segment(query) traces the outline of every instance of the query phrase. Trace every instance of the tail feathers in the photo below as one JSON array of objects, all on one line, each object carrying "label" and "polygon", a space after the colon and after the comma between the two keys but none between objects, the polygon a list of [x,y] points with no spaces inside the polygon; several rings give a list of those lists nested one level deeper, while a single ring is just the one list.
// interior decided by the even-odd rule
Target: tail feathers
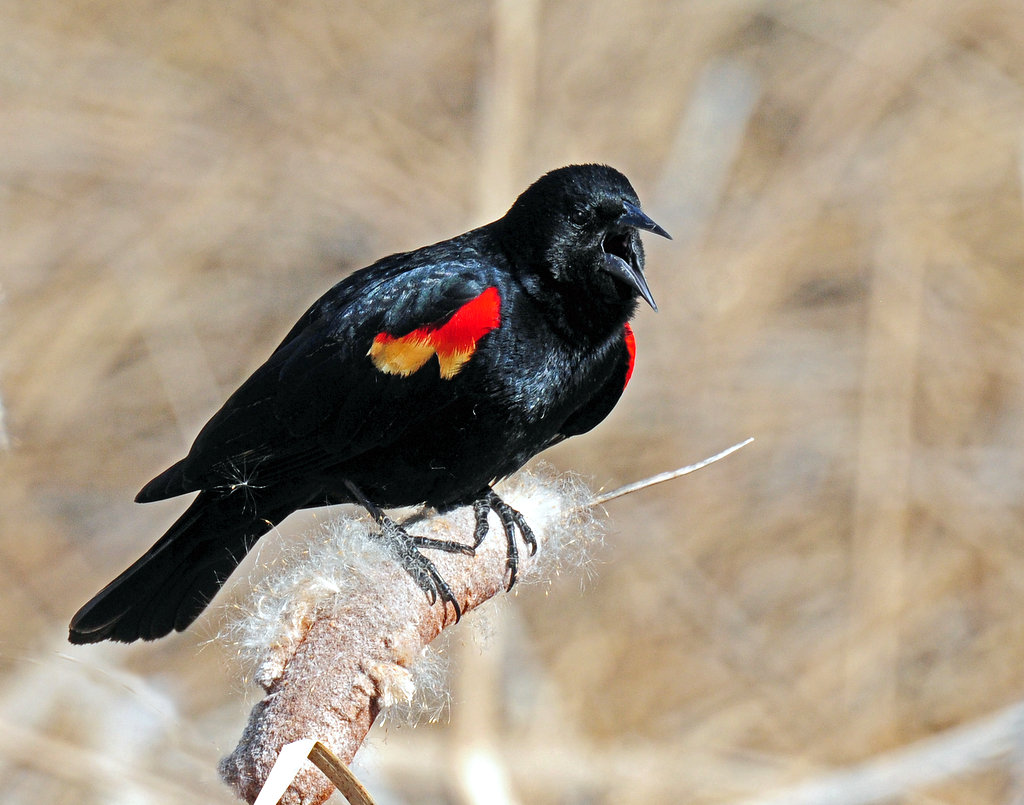
[{"label": "tail feathers", "polygon": [[83,606],[70,622],[69,641],[78,644],[110,640],[126,642],[157,639],[173,630],[182,631],[197,618],[259,537],[294,510],[295,506],[261,507],[256,513],[240,498],[213,498],[204,491],[151,549]]},{"label": "tail feathers", "polygon": [[184,478],[183,467],[187,459],[181,459],[173,465],[165,470],[146,484],[137,494],[135,501],[139,503],[146,503],[161,500],[196,491],[197,487],[189,487]]}]

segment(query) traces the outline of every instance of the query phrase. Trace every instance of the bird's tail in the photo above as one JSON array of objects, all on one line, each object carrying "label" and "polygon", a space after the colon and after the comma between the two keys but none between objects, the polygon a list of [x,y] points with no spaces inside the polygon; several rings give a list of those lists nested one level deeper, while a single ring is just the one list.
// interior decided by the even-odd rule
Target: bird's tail
[{"label": "bird's tail", "polygon": [[204,490],[156,544],[80,609],[70,622],[69,642],[78,644],[112,640],[124,642],[156,639],[174,630],[182,631],[195,620],[258,539],[295,509],[295,505],[255,506],[240,493],[221,497]]}]

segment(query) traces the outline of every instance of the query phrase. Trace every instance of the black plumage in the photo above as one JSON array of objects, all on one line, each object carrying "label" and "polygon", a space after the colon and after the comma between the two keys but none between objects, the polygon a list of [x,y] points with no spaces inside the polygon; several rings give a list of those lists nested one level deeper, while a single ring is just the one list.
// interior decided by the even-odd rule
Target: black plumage
[{"label": "black plumage", "polygon": [[[82,608],[70,623],[70,642],[153,639],[190,625],[259,537],[298,508],[357,501],[371,509],[424,504],[440,509],[476,502],[479,516],[502,505],[490,488],[548,446],[595,427],[614,407],[632,370],[633,342],[628,323],[641,297],[655,306],[643,275],[644,257],[638,229],[668,235],[640,210],[636,194],[624,176],[608,166],[582,165],[553,170],[526,190],[502,219],[444,242],[387,257],[337,283],[304,314],[265,363],[244,382],[200,432],[187,456],[149,482],[136,497],[139,503],[199,492],[186,511],[151,549]],[[408,569],[429,595],[451,600],[429,562],[421,558]],[[514,579],[514,543],[510,540],[510,581]],[[525,540],[531,540],[525,522],[515,519]]]}]

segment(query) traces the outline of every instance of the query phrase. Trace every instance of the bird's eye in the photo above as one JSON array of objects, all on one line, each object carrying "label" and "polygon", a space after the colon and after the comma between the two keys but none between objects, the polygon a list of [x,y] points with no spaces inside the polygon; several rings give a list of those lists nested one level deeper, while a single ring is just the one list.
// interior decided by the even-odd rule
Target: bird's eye
[{"label": "bird's eye", "polygon": [[576,225],[582,225],[588,222],[590,215],[589,210],[583,206],[577,206],[570,209],[569,218],[572,223]]}]

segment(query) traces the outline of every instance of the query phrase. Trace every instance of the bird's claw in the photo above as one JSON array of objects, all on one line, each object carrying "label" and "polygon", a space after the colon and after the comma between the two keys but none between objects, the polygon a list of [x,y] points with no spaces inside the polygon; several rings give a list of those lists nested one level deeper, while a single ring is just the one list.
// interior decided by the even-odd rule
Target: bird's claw
[{"label": "bird's claw", "polygon": [[474,534],[474,547],[478,547],[486,536],[488,529],[488,513],[493,510],[498,516],[502,524],[507,543],[507,565],[510,576],[505,590],[511,590],[518,577],[519,554],[515,532],[517,527],[524,542],[528,547],[531,556],[535,555],[538,547],[536,537],[522,514],[503,501],[494,491],[490,490],[473,504],[476,523]]},{"label": "bird's claw", "polygon": [[475,548],[457,542],[410,535],[407,531],[384,513],[382,509],[368,499],[355,484],[345,481],[346,485],[353,496],[367,511],[380,527],[382,535],[393,548],[401,565],[426,595],[431,606],[439,600],[444,604],[450,603],[454,610],[456,623],[461,619],[462,611],[454,592],[431,561],[420,552],[420,548],[430,548],[454,553],[475,554]]},{"label": "bird's claw", "polygon": [[419,551],[420,546],[455,552],[452,548],[440,547],[434,543],[440,542],[410,535],[399,526],[395,525],[388,535],[396,551],[399,562],[426,595],[431,606],[440,600],[443,604],[451,604],[455,613],[456,623],[461,619],[462,611],[454,592],[433,563]]},{"label": "bird's claw", "polygon": [[417,548],[424,548],[443,551],[450,553],[458,553],[470,556],[475,556],[476,550],[474,546],[454,541],[440,540],[419,536],[411,536],[412,543]]}]

